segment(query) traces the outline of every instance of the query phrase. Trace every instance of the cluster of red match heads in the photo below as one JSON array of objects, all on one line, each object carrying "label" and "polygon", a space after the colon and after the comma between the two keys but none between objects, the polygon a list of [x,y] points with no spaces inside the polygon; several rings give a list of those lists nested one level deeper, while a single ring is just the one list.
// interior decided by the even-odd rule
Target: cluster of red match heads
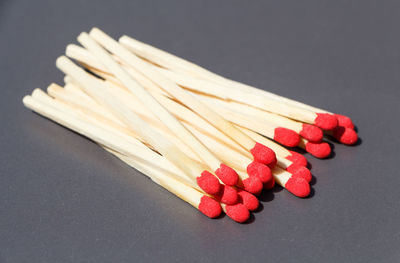
[{"label": "cluster of red match heads", "polygon": [[[214,196],[216,200],[204,195],[198,208],[201,212],[211,218],[219,217],[222,211],[218,201],[226,205],[226,212],[229,217],[238,222],[246,222],[250,216],[250,211],[256,211],[259,206],[259,202],[256,196],[260,194],[263,189],[268,190],[272,189],[275,185],[275,181],[272,175],[271,170],[277,163],[276,155],[271,149],[261,144],[257,143],[251,152],[255,160],[247,167],[247,172],[250,177],[243,181],[243,189],[234,187],[238,182],[238,176],[233,169],[223,164],[215,173],[224,184],[220,184],[218,180],[210,173],[206,171],[197,179],[199,186],[206,192]],[[322,129],[332,131],[332,136],[340,142],[344,144],[351,145],[356,143],[358,139],[352,120],[346,116],[337,114],[319,113],[315,125],[303,124],[303,129],[300,135],[309,140],[306,150],[319,158],[324,158],[330,155],[331,151],[329,144],[322,141],[323,137],[323,133]],[[312,177],[310,170],[307,168],[308,162],[306,158],[301,154],[294,151],[290,151],[291,154],[285,158],[294,163],[286,169],[293,176],[285,183],[285,188],[294,195],[301,198],[307,197],[310,193],[310,184]],[[281,131],[276,131],[277,142],[295,142],[290,146],[297,146],[299,139],[297,134],[286,128],[277,128]]]},{"label": "cluster of red match heads", "polygon": [[288,147],[297,147],[301,142],[301,137],[308,140],[304,146],[305,150],[312,155],[318,158],[326,158],[330,156],[331,152],[331,148],[329,144],[323,141],[324,135],[323,130],[327,131],[327,133],[340,143],[347,145],[353,145],[359,140],[356,132],[354,129],[354,125],[352,121],[349,117],[340,114],[318,113],[314,125],[306,123],[302,124],[302,130],[298,133],[290,129],[281,127],[275,129],[274,140]]}]

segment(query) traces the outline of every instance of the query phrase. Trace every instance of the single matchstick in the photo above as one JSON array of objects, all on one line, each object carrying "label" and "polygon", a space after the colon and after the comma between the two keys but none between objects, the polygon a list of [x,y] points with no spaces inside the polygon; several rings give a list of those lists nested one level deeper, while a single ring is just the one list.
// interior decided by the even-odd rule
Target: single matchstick
[{"label": "single matchstick", "polygon": [[[179,119],[182,121],[194,124],[204,132],[217,138],[229,145],[236,148],[237,143],[196,114],[184,107],[180,106],[180,107],[166,97],[171,97],[154,83],[131,67],[124,67],[134,79],[140,83],[144,87],[165,107]],[[89,53],[84,49],[75,45],[68,45],[66,51],[67,55],[77,60],[96,74],[116,85],[122,85],[119,81],[114,78],[109,72],[105,73],[107,70]],[[275,154],[271,150],[256,143],[256,145],[251,152],[256,161],[266,164],[273,164],[275,160]],[[248,152],[243,152],[247,155],[248,155]]]},{"label": "single matchstick", "polygon": [[292,130],[308,140],[314,142],[320,142],[323,137],[323,133],[321,129],[316,126],[305,123],[298,122],[287,118],[280,115],[275,114],[244,104],[232,101],[226,100],[222,100],[218,98],[207,96],[203,94],[196,94],[199,99],[203,101],[206,105],[212,106],[216,109],[228,109],[232,111],[248,115],[250,117],[257,119],[261,119],[276,124],[276,128],[284,128]]},{"label": "single matchstick", "polygon": [[[166,176],[158,170],[153,168],[152,166],[141,163],[133,159],[120,154],[117,152],[110,150],[111,153],[130,166],[149,176],[151,179],[157,183],[161,182],[161,186],[165,188],[190,204],[207,216],[211,218],[214,218],[219,216],[222,210],[233,220],[239,223],[243,223],[248,220],[250,214],[248,208],[243,204],[238,204],[232,205],[220,204],[208,196],[198,192],[195,190],[177,181],[170,180],[170,177]],[[182,189],[186,191],[177,191],[176,186],[180,190]],[[189,193],[191,198],[187,198],[187,193]]]},{"label": "single matchstick", "polygon": [[132,167],[149,177],[151,180],[175,195],[188,203],[197,209],[202,213],[210,218],[215,218],[221,215],[222,210],[221,205],[215,200],[209,196],[198,191],[188,186],[177,180],[173,179],[174,175],[173,177],[168,171],[161,171],[155,168],[147,163],[141,162],[132,158],[119,153],[110,149],[105,149],[127,164]]},{"label": "single matchstick", "polygon": [[[116,41],[97,28],[93,28],[90,33],[93,38],[107,49],[118,57],[127,64],[133,67],[139,71],[161,87],[164,90],[183,104],[190,108],[218,129],[230,137],[247,150],[253,154],[263,154],[262,150],[267,151],[269,150],[257,143],[234,127],[231,123],[223,118],[217,113],[199,101],[180,87],[151,68],[140,59],[126,49]],[[120,72],[113,72],[118,79],[117,73],[122,73]],[[253,157],[257,160],[257,156]],[[252,150],[255,148],[256,146],[256,150]]]},{"label": "single matchstick", "polygon": [[238,176],[235,171],[218,160],[209,150],[209,149],[193,136],[188,130],[184,128],[182,124],[151,96],[148,92],[135,81],[131,77],[109,54],[86,33],[81,33],[78,37],[78,41],[90,51],[94,55],[98,58],[101,63],[111,71],[137,98],[141,100],[144,105],[162,122],[172,131],[178,134],[180,139],[203,159],[204,163],[214,170],[219,179],[226,185],[235,185],[238,181]]},{"label": "single matchstick", "polygon": [[306,109],[300,108],[263,96],[259,96],[259,92],[253,92],[253,89],[246,89],[243,93],[243,86],[247,88],[247,85],[224,78],[192,63],[133,39],[127,36],[123,36],[118,40],[134,53],[156,64],[175,71],[195,76],[201,78],[207,82],[214,82],[219,89],[209,88],[210,85],[202,86],[208,90],[202,92],[212,92],[215,97],[215,92],[223,91],[225,97],[232,95],[231,99],[270,111],[294,119],[307,123],[313,124],[325,130],[331,130],[337,126],[338,122],[334,115],[327,113],[316,113]]},{"label": "single matchstick", "polygon": [[[155,129],[173,142],[176,142],[174,134],[173,134],[167,129],[155,118],[147,112],[138,104],[139,102],[130,94],[124,94],[119,87],[115,87],[109,91],[113,90],[113,94],[118,98],[122,100],[126,99],[129,102],[136,106],[131,109],[149,123]],[[90,98],[80,98],[71,93],[69,94],[61,88],[51,85],[48,89],[49,94],[56,98],[57,98],[77,106],[88,111],[92,110],[97,113],[97,117],[105,112],[100,105],[96,105],[94,101],[90,101]],[[223,157],[223,160],[230,164],[234,164],[237,162],[244,164],[252,161],[221,144],[219,144],[198,132],[202,138],[200,138],[203,143],[210,143],[211,149],[218,157]],[[241,180],[238,185],[242,187],[246,190],[257,195],[261,192],[263,186],[261,181],[259,182],[253,178],[249,178],[249,176],[242,172],[238,171]],[[257,167],[259,168],[255,171],[250,171],[249,175],[254,175],[261,180],[268,181],[271,177],[270,172],[268,167],[261,164],[260,165],[253,163],[247,167],[253,167],[253,170]],[[102,122],[107,121],[108,125],[117,126],[113,121],[117,121],[114,117],[107,114],[108,117],[102,118]],[[192,127],[185,125],[191,132],[196,133],[196,131]],[[230,154],[227,158],[224,154],[220,154],[224,151]],[[74,87],[71,83],[67,86],[69,90]],[[122,127],[117,127],[124,132],[128,131]],[[189,156],[191,156],[191,152],[183,151]],[[258,167],[262,165],[265,169]],[[181,149],[182,144],[179,144]],[[139,136],[138,139],[142,139]],[[243,169],[243,165],[242,167],[239,169]],[[89,105],[90,109],[87,108]]]},{"label": "single matchstick", "polygon": [[[197,181],[189,177],[176,167],[161,156],[127,134],[126,131],[120,131],[107,123],[102,119],[97,119],[85,112],[80,112],[75,109],[52,99],[39,89],[35,89],[32,95],[33,99],[40,104],[32,109],[43,115],[101,144],[130,156],[148,163],[156,163],[158,167],[164,171],[169,171],[170,174],[177,175],[175,179],[183,182],[200,191],[203,189],[197,185]],[[225,185],[221,185],[219,192],[213,195],[221,202],[231,205],[238,203],[238,196],[235,189]],[[56,85],[52,84],[50,87]]]},{"label": "single matchstick", "polygon": [[82,88],[93,98],[101,104],[106,105],[108,109],[131,129],[145,139],[146,142],[155,147],[170,161],[188,175],[189,175],[196,179],[200,187],[206,192],[210,194],[215,194],[219,192],[220,188],[220,184],[217,178],[205,169],[192,162],[182,151],[173,144],[167,140],[160,134],[152,129],[148,124],[141,119],[129,109],[105,90],[101,81],[96,79],[74,64],[65,57],[59,57],[56,62],[57,67],[80,83]]}]

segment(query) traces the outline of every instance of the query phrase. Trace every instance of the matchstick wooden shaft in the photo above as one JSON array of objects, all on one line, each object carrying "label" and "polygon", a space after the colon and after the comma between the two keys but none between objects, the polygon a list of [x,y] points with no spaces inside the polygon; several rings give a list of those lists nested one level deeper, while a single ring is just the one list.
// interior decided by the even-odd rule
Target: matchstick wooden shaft
[{"label": "matchstick wooden shaft", "polygon": [[[187,124],[183,125],[204,143],[207,144],[216,156],[227,164],[241,171],[245,171],[247,166],[253,161],[251,159],[218,141],[209,135],[204,134],[191,125]],[[82,108],[86,108],[90,104],[90,108],[100,114],[107,111],[103,109],[93,101],[91,102],[81,96],[79,103],[78,98],[73,96],[73,94],[66,94],[61,87],[57,88],[53,86],[48,89],[50,95],[55,97],[77,105]],[[153,116],[145,112],[141,106],[135,103],[131,103],[135,106],[131,108],[144,119],[147,118],[146,121],[161,133],[172,141],[174,136],[169,130],[163,129],[159,122],[157,125],[157,119]],[[129,95],[124,95],[122,90],[118,87],[114,87],[113,90],[115,95],[120,98],[124,98],[131,102],[135,102],[135,98],[130,98]],[[248,175],[242,172],[239,175],[242,180],[248,179]],[[115,127],[122,130],[123,133],[128,131],[123,127]],[[115,126],[115,124],[111,124],[109,119],[107,124]],[[183,151],[189,156],[193,158],[187,151]],[[107,118],[114,119],[112,115]],[[73,87],[70,83],[68,87],[72,88]]]},{"label": "matchstick wooden shaft", "polygon": [[196,208],[200,207],[199,206],[201,197],[206,194],[193,188],[185,184],[180,181],[175,179],[178,175],[173,175],[173,171],[167,171],[169,170],[162,171],[150,163],[147,163],[131,157],[122,154],[113,150],[105,148],[105,149],[130,166],[149,177],[153,181],[170,192],[177,196],[191,205]]},{"label": "matchstick wooden shaft", "polygon": [[[229,137],[216,128],[192,111],[176,102],[168,98],[170,96],[164,92],[161,88],[130,66],[129,68],[125,68],[133,77],[137,81],[151,93],[153,97],[177,118],[181,121],[192,124],[202,131],[202,132],[214,137],[250,158],[252,157],[248,150],[245,150]],[[83,48],[73,45],[69,45],[67,48],[67,55],[79,61],[85,65],[90,65],[88,68],[105,79],[110,80],[110,85],[119,90],[115,85],[123,87],[120,81],[114,79],[113,75],[108,72],[105,73],[106,69],[100,65],[96,58]],[[126,93],[121,99],[125,98],[134,101],[133,105],[139,102],[136,98]],[[102,67],[102,70],[97,69]],[[128,105],[133,104],[128,102]]]},{"label": "matchstick wooden shaft", "polygon": [[[184,73],[200,78],[209,82],[213,82],[222,89],[229,87],[231,92],[233,87],[238,93],[242,93],[241,98],[235,98],[241,100],[240,102],[246,103],[269,111],[312,124],[316,116],[315,112],[302,108],[296,107],[292,105],[275,100],[269,97],[259,95],[260,91],[254,92],[257,88],[248,89],[247,85],[224,78],[192,63],[165,52],[135,40],[126,36],[120,37],[120,42],[136,54],[153,62],[181,74]],[[216,89],[212,89],[211,92],[215,92]],[[241,101],[246,99],[246,102]]]},{"label": "matchstick wooden shaft", "polygon": [[[47,92],[53,97],[67,103],[84,110],[85,112],[107,124],[144,142],[144,140],[138,135],[128,128],[103,107],[94,101],[89,97],[83,97],[79,92],[80,90],[71,84],[68,84],[64,89],[58,86],[50,85]],[[140,112],[136,112],[139,116],[155,129],[159,132],[163,134],[166,138],[172,142],[189,157],[199,162],[202,162],[195,153],[178,139],[160,122],[155,118],[147,114],[141,114]],[[158,150],[150,145],[147,145],[155,151]],[[137,109],[144,109],[138,106]]]},{"label": "matchstick wooden shaft", "polygon": [[[150,150],[146,151],[146,147],[132,140],[126,140],[126,136],[119,134],[116,135],[103,127],[99,127],[84,119],[77,117],[76,114],[63,113],[62,106],[56,102],[52,102],[50,98],[46,98],[47,95],[38,93],[37,89],[31,96],[26,96],[23,101],[25,105],[32,110],[52,120],[101,144],[119,151],[130,156],[136,156],[145,160],[149,159],[160,164],[160,167],[172,167],[171,170],[179,170],[166,161],[166,160]],[[197,188],[192,179],[191,180],[185,175],[181,173],[179,179]],[[136,154],[141,153],[139,156]]]},{"label": "matchstick wooden shaft", "polygon": [[179,138],[191,148],[213,171],[219,168],[221,162],[198,140],[173,116],[161,105],[143,88],[135,81],[131,77],[124,69],[120,67],[116,61],[112,59],[110,55],[85,33],[83,33],[78,37],[78,41],[83,45],[103,63],[121,82],[145,105],[171,130],[179,134]]},{"label": "matchstick wooden shaft", "polygon": [[192,163],[190,159],[173,144],[168,141],[160,134],[150,127],[146,122],[141,119],[122,103],[116,99],[112,94],[107,93],[103,86],[105,84],[91,76],[75,65],[65,57],[59,57],[56,62],[57,67],[80,83],[82,88],[92,97],[101,104],[106,105],[108,109],[131,129],[138,134],[159,151],[169,160],[188,175],[195,177],[199,176],[204,169]]},{"label": "matchstick wooden shaft", "polygon": [[192,109],[218,129],[226,134],[246,149],[249,150],[253,148],[255,143],[252,139],[247,136],[234,127],[231,123],[227,121],[218,114],[206,106],[173,82],[166,78],[161,74],[151,68],[139,58],[124,48],[116,41],[112,39],[98,29],[93,29],[90,33],[94,38],[122,60],[129,65],[135,68],[160,86],[175,98],[188,107]]},{"label": "matchstick wooden shaft", "polygon": [[[153,162],[158,164],[160,168],[170,170],[175,174],[179,174],[179,179],[192,186],[200,189],[197,185],[193,177],[189,177],[166,159],[150,149],[134,138],[125,130],[121,130],[117,127],[111,126],[106,122],[91,115],[86,112],[81,112],[75,108],[59,102],[48,97],[45,93],[37,89],[33,92],[32,97],[39,103],[34,110],[47,117],[99,143],[115,150],[123,153],[126,155],[141,159],[147,162]],[[83,122],[89,124],[81,126]],[[53,111],[49,110],[49,107],[53,109]],[[76,127],[82,127],[78,130]]]}]

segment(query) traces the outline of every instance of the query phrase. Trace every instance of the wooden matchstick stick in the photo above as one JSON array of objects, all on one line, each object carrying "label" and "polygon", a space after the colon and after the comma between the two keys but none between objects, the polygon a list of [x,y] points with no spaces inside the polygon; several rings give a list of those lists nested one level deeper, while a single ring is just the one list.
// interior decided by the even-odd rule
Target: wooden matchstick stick
[{"label": "wooden matchstick stick", "polygon": [[[316,113],[310,110],[294,106],[272,98],[267,96],[260,96],[260,91],[257,89],[241,83],[224,78],[188,61],[145,44],[127,36],[123,36],[118,40],[133,52],[138,55],[156,64],[175,71],[178,73],[185,73],[216,84],[222,89],[227,88],[231,93],[233,88],[236,92],[233,94],[237,94],[241,93],[240,97],[235,97],[241,102],[282,115],[304,122],[316,125],[324,129],[330,130],[337,126],[337,119],[332,115],[328,113]],[[231,96],[225,93],[224,96]],[[212,92],[217,91],[214,88]]]},{"label": "wooden matchstick stick", "polygon": [[144,105],[153,112],[156,117],[161,121],[172,131],[178,134],[180,139],[202,158],[205,164],[212,169],[213,169],[221,181],[228,185],[234,185],[238,182],[238,177],[235,171],[222,163],[209,151],[209,149],[198,140],[171,114],[160,104],[123,69],[106,51],[85,33],[81,33],[78,37],[78,41],[88,49],[93,54],[97,57],[102,64],[110,70],[137,98],[141,100]]},{"label": "wooden matchstick stick", "polygon": [[[186,128],[194,134],[204,143],[207,144],[216,156],[226,163],[234,166],[239,169],[238,174],[241,180],[238,184],[238,186],[254,194],[259,194],[262,189],[262,182],[267,182],[270,178],[270,172],[268,167],[261,168],[261,164],[253,163],[250,159],[222,143],[219,143],[214,139],[203,134],[189,124],[184,124]],[[132,104],[129,105],[135,105],[131,109],[137,113],[141,117],[147,121],[150,125],[172,141],[177,141],[173,140],[175,136],[160,123],[158,123],[155,117],[141,107],[139,102],[130,94],[124,94],[124,92],[121,88],[113,86],[112,90],[114,95],[122,100],[126,100]],[[83,99],[84,98],[78,99],[71,94],[67,94],[62,88],[52,85],[48,89],[49,94],[57,98],[76,105],[87,110],[93,110],[100,114],[105,111],[97,108],[101,107],[94,102],[88,103],[89,98]],[[247,168],[249,174],[258,178],[261,182],[259,183],[241,171]],[[74,86],[69,83],[66,88],[70,89]],[[116,126],[108,120],[107,123],[110,125]],[[126,133],[126,129],[119,127]],[[184,151],[189,157],[191,154]],[[86,108],[90,105],[90,109]],[[111,115],[109,118],[113,119]],[[142,139],[139,136],[138,139]]]},{"label": "wooden matchstick stick", "polygon": [[[135,68],[154,82],[158,84],[164,90],[183,104],[190,108],[221,131],[230,137],[247,150],[253,153],[257,153],[262,150],[262,145],[258,144],[239,130],[234,127],[231,123],[223,118],[218,114],[206,106],[173,82],[166,78],[150,67],[140,59],[126,49],[116,41],[111,38],[103,32],[96,28],[91,30],[90,35],[97,41],[127,64]],[[111,70],[121,81],[125,85],[129,84],[128,82],[124,83],[128,78],[129,74],[122,70],[114,72]],[[123,72],[126,78],[121,78]],[[117,62],[113,66],[118,67]],[[256,147],[257,151],[253,151]],[[256,155],[255,158],[257,160]]]},{"label": "wooden matchstick stick", "polygon": [[107,149],[110,152],[124,162],[142,173],[146,175],[153,181],[159,185],[175,195],[188,203],[197,209],[205,215],[211,218],[215,218],[219,216],[222,211],[220,203],[208,196],[188,186],[177,180],[173,179],[170,173],[164,172],[159,171],[161,170],[156,169],[150,165],[138,161],[114,151]]},{"label": "wooden matchstick stick", "polygon": [[[154,169],[151,165],[144,164],[137,161],[131,158],[122,155],[117,152],[109,151],[121,160],[129,165],[134,168],[147,175],[154,181],[155,181],[168,190],[200,210],[204,214],[211,218],[215,218],[221,211],[221,207],[223,211],[233,220],[239,223],[244,223],[249,219],[250,215],[249,211],[245,204],[239,204],[229,205],[221,203],[219,208],[216,204],[215,200],[207,196],[200,193],[200,195],[193,192],[193,189],[176,181],[171,180],[170,178],[159,171]],[[191,194],[189,199],[187,196],[187,191]],[[186,191],[178,191],[182,189]],[[178,189],[175,188],[179,185]]]},{"label": "wooden matchstick stick", "polygon": [[204,167],[200,167],[189,158],[178,148],[153,129],[145,122],[111,94],[104,89],[103,82],[94,78],[80,68],[78,67],[65,57],[59,57],[56,62],[57,67],[80,83],[82,88],[99,103],[106,106],[112,113],[122,121],[148,143],[153,146],[169,160],[186,174],[195,178],[202,189],[211,194],[216,194],[220,189],[219,182],[217,179],[213,180],[213,184],[205,183],[204,179],[209,178],[210,179],[214,177],[211,173],[207,172]]},{"label": "wooden matchstick stick", "polygon": [[[91,129],[86,134],[92,139],[98,142],[99,138],[104,140],[100,142],[109,142],[106,146],[126,154],[127,152],[129,157],[130,156],[148,163],[155,163],[159,169],[169,171],[174,175],[178,175],[176,179],[182,181],[201,192],[203,190],[197,185],[195,180],[188,180],[188,177],[163,157],[148,148],[144,145],[133,138],[130,135],[126,130],[115,127],[97,116],[89,115],[87,111],[81,112],[74,107],[70,107],[64,104],[50,98],[43,92],[37,89],[33,92],[32,97],[38,101],[55,109],[58,111],[59,117],[53,119],[58,122],[62,119],[64,125],[72,129],[81,123],[84,122],[91,124]],[[232,205],[236,203],[238,199],[238,196],[234,188],[223,185],[223,190],[218,193],[215,196],[219,201],[228,205]],[[73,117],[79,121],[78,123],[72,123],[72,128],[71,123],[65,116]],[[102,137],[105,135],[97,131],[100,129],[107,132],[107,137]],[[121,148],[121,145],[126,145],[125,148]],[[54,91],[54,83],[52,88],[50,90]],[[48,112],[44,111],[44,114],[49,114]],[[117,147],[114,146],[116,143]]]}]

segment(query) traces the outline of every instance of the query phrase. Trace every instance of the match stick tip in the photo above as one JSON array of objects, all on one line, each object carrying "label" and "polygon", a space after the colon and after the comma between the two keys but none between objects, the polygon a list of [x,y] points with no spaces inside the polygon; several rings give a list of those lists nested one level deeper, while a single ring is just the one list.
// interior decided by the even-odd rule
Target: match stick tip
[{"label": "match stick tip", "polygon": [[254,176],[258,177],[261,181],[262,183],[266,183],[271,180],[272,176],[272,175],[271,171],[269,167],[261,163],[254,161],[248,165],[247,168],[247,172],[249,176]]},{"label": "match stick tip", "polygon": [[228,166],[224,164],[220,164],[220,166],[215,172],[215,173],[222,182],[227,185],[232,186],[237,184],[239,179],[238,175],[235,170]]},{"label": "match stick tip", "polygon": [[56,60],[56,66],[59,67],[65,63],[70,61],[69,60],[66,56],[62,55],[63,56],[59,56]]},{"label": "match stick tip", "polygon": [[227,205],[226,208],[226,213],[230,218],[239,223],[243,223],[248,220],[250,216],[250,212],[249,211],[244,204],[242,204],[238,203],[240,204],[231,205]]},{"label": "match stick tip", "polygon": [[302,125],[302,129],[299,134],[306,139],[312,142],[320,142],[323,138],[323,132],[319,127],[312,125],[303,123],[305,124]]},{"label": "match stick tip", "polygon": [[300,136],[294,131],[293,130],[281,127],[277,127],[279,128],[275,128],[274,133],[274,140],[288,147],[295,147],[299,144],[300,140]]},{"label": "match stick tip", "polygon": [[334,114],[335,118],[336,117],[338,121],[338,126],[342,126],[347,128],[354,129],[354,124],[352,120],[347,116],[338,114]]},{"label": "match stick tip", "polygon": [[255,211],[259,206],[259,201],[256,196],[246,191],[242,190],[241,189],[238,193],[239,197],[239,202],[246,206],[246,208],[250,211]]},{"label": "match stick tip", "polygon": [[80,42],[81,43],[86,41],[86,40],[90,38],[91,37],[87,34],[89,33],[83,32],[82,32],[78,35],[77,39],[79,43]]},{"label": "match stick tip", "polygon": [[273,150],[266,146],[257,142],[256,142],[255,146],[250,150],[251,155],[252,154],[255,161],[261,163],[268,165],[273,164],[273,166],[276,162],[277,161],[275,153]]},{"label": "match stick tip", "polygon": [[325,142],[319,143],[306,142],[306,151],[318,158],[324,158],[328,157],[331,153],[331,148],[329,144]]},{"label": "match stick tip", "polygon": [[307,168],[303,166],[300,166],[294,163],[293,164],[289,166],[286,170],[291,173],[293,177],[297,177],[305,179],[308,183],[309,182],[312,180],[312,176],[310,170]]},{"label": "match stick tip", "polygon": [[285,186],[286,189],[293,194],[298,197],[302,197],[300,198],[307,197],[310,193],[310,186],[308,182],[304,179],[303,178],[295,177],[292,176],[286,183]]},{"label": "match stick tip", "polygon": [[351,145],[355,144],[358,140],[358,136],[356,132],[353,129],[341,126],[337,126],[333,131],[333,137],[340,142],[347,145]]},{"label": "match stick tip", "polygon": [[220,190],[221,183],[220,185],[219,181],[214,175],[207,171],[203,171],[200,176],[196,178],[197,183],[201,189],[202,189],[207,193],[211,195],[217,195]]},{"label": "match stick tip", "polygon": [[285,157],[285,158],[296,164],[300,166],[302,166],[306,167],[308,163],[307,159],[301,154],[294,151],[288,151],[292,154]]},{"label": "match stick tip", "polygon": [[96,27],[92,27],[90,31],[89,30],[89,35],[96,34],[97,33],[101,33],[102,31],[98,28]]},{"label": "match stick tip", "polygon": [[220,192],[216,195],[215,196],[219,201],[225,204],[229,205],[233,205],[237,203],[238,203],[238,199],[239,199],[237,191],[232,187],[231,186],[223,185],[222,186]]},{"label": "match stick tip", "polygon": [[205,195],[201,197],[200,202],[198,207],[201,212],[207,216],[211,218],[215,218],[219,216],[220,215],[222,211],[221,206],[217,201]]},{"label": "match stick tip", "polygon": [[261,181],[258,177],[248,177],[247,179],[243,180],[244,189],[249,192],[255,195],[259,195],[261,192],[263,188],[263,185]]},{"label": "match stick tip", "polygon": [[338,119],[334,115],[327,113],[317,113],[316,112],[317,116],[314,121],[316,126],[317,126],[325,130],[331,130],[335,128],[338,124]]}]

